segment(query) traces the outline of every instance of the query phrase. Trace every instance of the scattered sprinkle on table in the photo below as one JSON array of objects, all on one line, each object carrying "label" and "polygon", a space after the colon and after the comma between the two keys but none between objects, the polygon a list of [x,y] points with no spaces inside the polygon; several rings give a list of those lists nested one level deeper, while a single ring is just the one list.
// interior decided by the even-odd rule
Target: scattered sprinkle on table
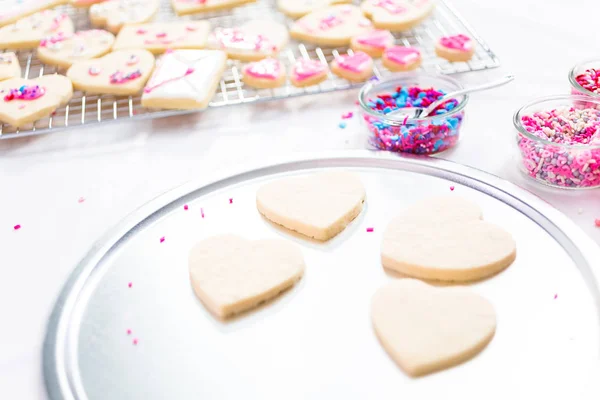
[{"label": "scattered sprinkle on table", "polygon": [[13,228],[15,231],[20,229],[21,227],[21,225],[19,224],[16,225],[15,224]]},{"label": "scattered sprinkle on table", "polygon": [[366,232],[373,232],[374,230],[374,228],[372,227],[368,227],[367,229],[366,227]]},{"label": "scattered sprinkle on table", "polygon": [[554,296],[554,299],[557,299],[558,295],[556,293]]},{"label": "scattered sprinkle on table", "polygon": [[204,208],[200,208],[201,213],[201,217],[204,218],[205,216],[203,209]]},{"label": "scattered sprinkle on table", "polygon": [[578,84],[588,91],[596,94],[600,94],[600,70],[594,69],[596,68],[592,68],[585,71],[581,74],[577,75],[575,79]]},{"label": "scattered sprinkle on table", "polygon": [[85,202],[85,198],[83,197],[81,197],[78,199],[78,203],[81,203]]},{"label": "scattered sprinkle on table", "polygon": [[128,285],[129,288],[133,287],[132,286],[132,282],[129,282]]},{"label": "scattered sprinkle on table", "polygon": [[163,243],[165,241],[165,237],[161,237],[160,239],[160,243]]},{"label": "scattered sprinkle on table", "polygon": [[353,117],[353,112],[348,112],[343,114],[342,114],[341,118],[344,119],[349,119]]},{"label": "scattered sprinkle on table", "polygon": [[133,345],[137,345],[138,344],[138,340],[139,339],[135,338],[133,340]]},{"label": "scattered sprinkle on table", "polygon": [[600,227],[600,219],[595,219],[595,220],[594,222],[596,227]]},{"label": "scattered sprinkle on table", "polygon": [[232,204],[233,203],[233,199],[231,198],[229,198],[229,204]]},{"label": "scattered sprinkle on table", "polygon": [[454,191],[455,187],[454,186],[450,186],[450,191]]},{"label": "scattered sprinkle on table", "polygon": [[183,207],[183,209],[187,211],[189,208],[187,204],[186,203]]},{"label": "scattered sprinkle on table", "polygon": [[347,125],[345,122],[340,122],[338,125],[340,129],[345,129]]},{"label": "scattered sprinkle on table", "polygon": [[131,335],[132,332],[131,329],[127,329],[126,333],[127,331],[127,335]]}]

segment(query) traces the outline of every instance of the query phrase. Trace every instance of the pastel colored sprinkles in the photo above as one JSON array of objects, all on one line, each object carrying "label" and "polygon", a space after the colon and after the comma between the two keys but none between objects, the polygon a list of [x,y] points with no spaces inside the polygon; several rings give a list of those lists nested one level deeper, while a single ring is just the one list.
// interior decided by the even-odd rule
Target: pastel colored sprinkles
[{"label": "pastel colored sprinkles", "polygon": [[366,232],[373,232],[374,230],[375,229],[371,227],[367,227],[369,228],[366,228]]},{"label": "pastel colored sprinkles", "polygon": [[600,70],[594,69],[596,68],[591,68],[576,76],[575,81],[582,87],[590,92],[597,94],[600,94]]},{"label": "pastel colored sprinkles", "polygon": [[46,90],[45,88],[38,85],[23,85],[18,88],[10,89],[8,93],[4,97],[4,102],[9,102],[15,100],[34,100],[41,97],[45,94]]},{"label": "pastel colored sprinkles", "polygon": [[183,209],[187,211],[189,208],[187,204],[186,203],[183,207]]},{"label": "pastel colored sprinkles", "polygon": [[15,224],[13,228],[15,231],[20,229],[21,227],[21,225],[19,224],[16,225]]},{"label": "pastel colored sprinkles", "polygon": [[165,241],[165,237],[161,237],[160,239],[160,243],[163,243]]}]

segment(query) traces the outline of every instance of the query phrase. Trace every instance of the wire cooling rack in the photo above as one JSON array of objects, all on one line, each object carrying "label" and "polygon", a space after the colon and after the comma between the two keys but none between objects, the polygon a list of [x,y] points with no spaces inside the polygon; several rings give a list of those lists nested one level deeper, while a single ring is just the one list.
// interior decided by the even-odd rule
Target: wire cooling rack
[{"label": "wire cooling rack", "polygon": [[[482,70],[499,66],[499,60],[488,46],[446,0],[440,0],[433,14],[421,24],[409,31],[394,34],[397,44],[419,47],[423,57],[421,70],[446,74]],[[184,114],[194,111],[151,110],[141,106],[140,96],[118,97],[107,95],[92,95],[76,90],[69,104],[60,108],[51,116],[19,129],[6,124],[0,125],[0,139],[6,139],[54,132],[62,129],[119,120],[153,118]],[[360,87],[360,83],[351,83],[330,73],[329,78],[321,84],[304,88],[297,88],[288,83],[280,88],[270,89],[254,89],[243,84],[240,74],[242,63],[238,61],[228,60],[227,67],[209,107],[217,107],[262,101],[283,99],[296,96],[309,95],[350,89]],[[155,20],[192,19],[205,19],[210,21],[212,26],[231,27],[251,19],[262,18],[271,18],[290,26],[293,22],[278,11],[274,0],[261,0],[232,10],[178,17],[174,13],[168,0],[161,0],[161,5]],[[441,36],[467,32],[478,44],[474,57],[468,62],[451,63],[436,56],[434,50],[435,40]],[[291,41],[278,57],[288,68],[299,58],[314,59],[326,63],[331,61],[339,54],[352,53],[347,47],[328,48]],[[35,78],[46,74],[65,73],[54,67],[45,65],[38,60],[35,50],[16,51],[26,78]],[[90,29],[90,25],[87,10],[63,6],[57,8],[69,14],[77,30]],[[383,67],[380,60],[375,60],[374,75],[379,78],[393,74]]]}]

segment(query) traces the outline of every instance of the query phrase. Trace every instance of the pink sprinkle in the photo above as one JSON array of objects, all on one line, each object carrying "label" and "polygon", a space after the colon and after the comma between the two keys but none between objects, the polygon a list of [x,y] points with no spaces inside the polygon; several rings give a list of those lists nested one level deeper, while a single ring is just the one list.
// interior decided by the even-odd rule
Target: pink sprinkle
[{"label": "pink sprinkle", "polygon": [[139,339],[135,338],[133,340],[133,345],[137,345],[138,344],[138,340]]},{"label": "pink sprinkle", "polygon": [[594,222],[596,227],[600,227],[600,219],[595,219],[595,220]]},{"label": "pink sprinkle", "polygon": [[129,288],[133,287],[132,286],[132,282],[129,282],[128,285]]},{"label": "pink sprinkle", "polygon": [[229,204],[232,204],[233,203],[233,199],[231,197],[229,200]]},{"label": "pink sprinkle", "polygon": [[165,237],[161,237],[160,239],[160,243],[163,243],[165,241]]},{"label": "pink sprinkle", "polygon": [[12,228],[15,230],[19,230],[21,227],[21,225],[19,224],[16,225]]},{"label": "pink sprinkle", "polygon": [[167,36],[167,33],[163,32],[159,32],[161,33],[157,33],[156,36],[158,38],[163,38]]},{"label": "pink sprinkle", "polygon": [[183,206],[184,210],[186,210],[186,212],[189,208],[187,204]]},{"label": "pink sprinkle", "polygon": [[127,335],[130,335],[132,333],[131,329],[127,329]]},{"label": "pink sprinkle", "polygon": [[82,203],[86,200],[85,199],[84,197],[80,197],[78,200],[78,203]]},{"label": "pink sprinkle", "polygon": [[355,105],[359,105],[359,101],[357,99],[355,102]]},{"label": "pink sprinkle", "polygon": [[138,35],[142,35],[146,33],[147,31],[144,29],[141,28],[136,31],[136,32]]},{"label": "pink sprinkle", "polygon": [[349,119],[353,117],[353,112],[347,112],[349,113],[342,114],[341,118],[344,119]]},{"label": "pink sprinkle", "polygon": [[23,109],[27,106],[24,104],[22,104],[18,106],[18,109]]},{"label": "pink sprinkle", "polygon": [[450,186],[450,190],[453,191],[454,191],[455,187],[454,186]]},{"label": "pink sprinkle", "polygon": [[203,208],[199,209],[201,210],[201,215],[203,219],[205,215],[204,216]]},{"label": "pink sprinkle", "polygon": [[557,299],[558,295],[556,293],[554,296],[554,299]]},{"label": "pink sprinkle", "polygon": [[372,227],[368,227],[367,229],[366,227],[366,232],[373,232],[374,230],[374,228]]}]

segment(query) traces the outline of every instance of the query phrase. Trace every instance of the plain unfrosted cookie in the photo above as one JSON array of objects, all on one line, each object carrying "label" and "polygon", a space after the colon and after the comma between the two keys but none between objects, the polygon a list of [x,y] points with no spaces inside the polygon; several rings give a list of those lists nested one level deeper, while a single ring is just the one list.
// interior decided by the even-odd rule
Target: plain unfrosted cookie
[{"label": "plain unfrosted cookie", "polygon": [[302,277],[305,266],[303,256],[299,248],[284,240],[262,240],[250,241],[234,235],[221,235],[206,239],[196,244],[189,253],[189,273],[194,292],[210,312],[223,319],[250,309],[276,296],[293,285]]},{"label": "plain unfrosted cookie", "polygon": [[233,28],[216,28],[211,34],[208,41],[208,45],[210,48],[222,50],[227,52],[229,58],[247,61],[254,61],[269,57],[273,57],[287,44],[289,37],[286,27],[280,23],[270,20],[253,20]]},{"label": "plain unfrosted cookie", "polygon": [[351,3],[351,0],[277,0],[277,8],[283,13],[288,16],[295,19],[299,18],[312,12],[326,7],[332,5],[336,4]]},{"label": "plain unfrosted cookie", "polygon": [[383,54],[382,61],[383,65],[389,70],[394,72],[414,70],[420,66],[422,58],[419,50],[413,47],[397,46],[393,46],[386,49]]},{"label": "plain unfrosted cookie", "polygon": [[252,62],[244,66],[242,70],[242,79],[245,84],[255,88],[273,88],[281,86],[285,83],[286,75],[285,68],[279,60],[271,58],[267,58],[259,61]]},{"label": "plain unfrosted cookie", "polygon": [[484,298],[464,288],[438,288],[414,279],[402,279],[394,281],[379,289],[372,298],[371,309],[371,316],[375,332],[385,350],[396,363],[408,374],[415,377],[454,366],[470,359],[483,350],[494,336],[496,327],[496,316],[493,306]]},{"label": "plain unfrosted cookie", "polygon": [[13,23],[28,16],[43,10],[52,8],[67,2],[67,0],[5,0],[1,2],[0,13],[0,27]]},{"label": "plain unfrosted cookie", "polygon": [[184,15],[198,13],[208,12],[233,8],[256,1],[257,0],[171,0],[171,3],[174,10],[178,15]]},{"label": "plain unfrosted cookie", "polygon": [[12,78],[19,78],[21,75],[21,70],[19,62],[14,52],[0,53],[0,81]]},{"label": "plain unfrosted cookie", "polygon": [[141,49],[131,49],[112,52],[100,58],[78,62],[72,65],[68,70],[66,75],[71,79],[75,88],[90,93],[122,95],[132,95],[140,92],[151,74],[154,67],[154,57],[149,51]]},{"label": "plain unfrosted cookie", "polygon": [[92,25],[104,28],[115,34],[119,32],[123,25],[136,24],[149,22],[157,13],[159,5],[159,0],[109,0],[101,3],[92,5],[89,11],[89,15]]},{"label": "plain unfrosted cookie", "polygon": [[367,0],[362,3],[361,7],[365,15],[369,17],[373,22],[374,26],[380,29],[386,29],[394,31],[402,31],[410,29],[420,23],[429,16],[435,7],[435,2],[432,0]]},{"label": "plain unfrosted cookie", "polygon": [[316,60],[299,59],[295,63],[292,68],[290,75],[291,84],[297,87],[304,87],[318,84],[327,79],[329,70],[328,66],[320,61]]},{"label": "plain unfrosted cookie", "polygon": [[155,54],[162,53],[168,49],[201,49],[206,47],[210,24],[206,21],[177,21],[173,22],[165,22],[123,26],[118,35],[113,48],[114,50],[127,49],[145,49],[150,51]]},{"label": "plain unfrosted cookie", "polygon": [[61,33],[66,34],[72,34],[74,30],[73,22],[66,14],[51,10],[45,10],[20,20],[10,25],[0,28],[0,48],[5,49],[26,49],[38,47],[41,40],[48,36]]},{"label": "plain unfrosted cookie", "polygon": [[64,68],[68,68],[74,63],[80,61],[99,57],[106,54],[110,51],[114,41],[114,37],[110,32],[94,29],[95,30],[81,31],[69,35],[61,33],[47,37],[41,41],[37,51],[38,56],[41,61],[47,64],[54,65]]},{"label": "plain unfrosted cookie", "polygon": [[49,115],[60,106],[68,103],[72,96],[72,88],[71,81],[67,78],[61,75],[46,75],[38,78],[32,79],[13,78],[0,82],[0,121],[8,123],[16,127],[20,127]]},{"label": "plain unfrosted cookie", "polygon": [[365,190],[359,178],[352,173],[340,171],[317,173],[311,175],[282,178],[264,185],[258,189],[256,197],[258,211],[271,221],[284,227],[315,239],[325,241],[337,235],[353,220],[360,214],[365,200]]},{"label": "plain unfrosted cookie", "polygon": [[194,109],[206,107],[214,95],[224,69],[226,65],[227,56],[224,52],[216,50],[175,50],[164,55],[158,60],[156,68],[144,90],[141,101],[142,106],[153,108],[178,109]]},{"label": "plain unfrosted cookie", "polygon": [[475,44],[471,38],[462,34],[457,35],[441,37],[436,44],[435,51],[438,56],[452,62],[467,61],[471,59],[475,51]]},{"label": "plain unfrosted cookie", "polygon": [[335,58],[330,64],[332,72],[338,76],[353,82],[361,82],[366,80],[372,76],[373,72],[373,60],[369,55],[360,51],[350,55],[341,55]]},{"label": "plain unfrosted cookie", "polygon": [[395,38],[388,30],[374,30],[372,31],[357,35],[352,37],[350,45],[354,51],[361,51],[366,53],[375,58],[381,57],[385,49],[394,45]]},{"label": "plain unfrosted cookie", "polygon": [[351,5],[345,4],[343,5],[337,5],[317,10],[303,17],[295,22],[290,31],[291,36],[300,41],[304,41],[325,46],[341,46],[348,45],[352,37],[373,30],[371,22],[365,18],[361,11],[358,7]]},{"label": "plain unfrosted cookie", "polygon": [[510,265],[516,257],[516,245],[511,235],[500,227],[481,220],[481,210],[470,202],[459,198],[440,197],[428,200],[408,208],[390,222],[384,233],[382,247],[382,263],[384,267],[410,276],[429,280],[452,281],[469,281],[481,279],[496,274]]}]

